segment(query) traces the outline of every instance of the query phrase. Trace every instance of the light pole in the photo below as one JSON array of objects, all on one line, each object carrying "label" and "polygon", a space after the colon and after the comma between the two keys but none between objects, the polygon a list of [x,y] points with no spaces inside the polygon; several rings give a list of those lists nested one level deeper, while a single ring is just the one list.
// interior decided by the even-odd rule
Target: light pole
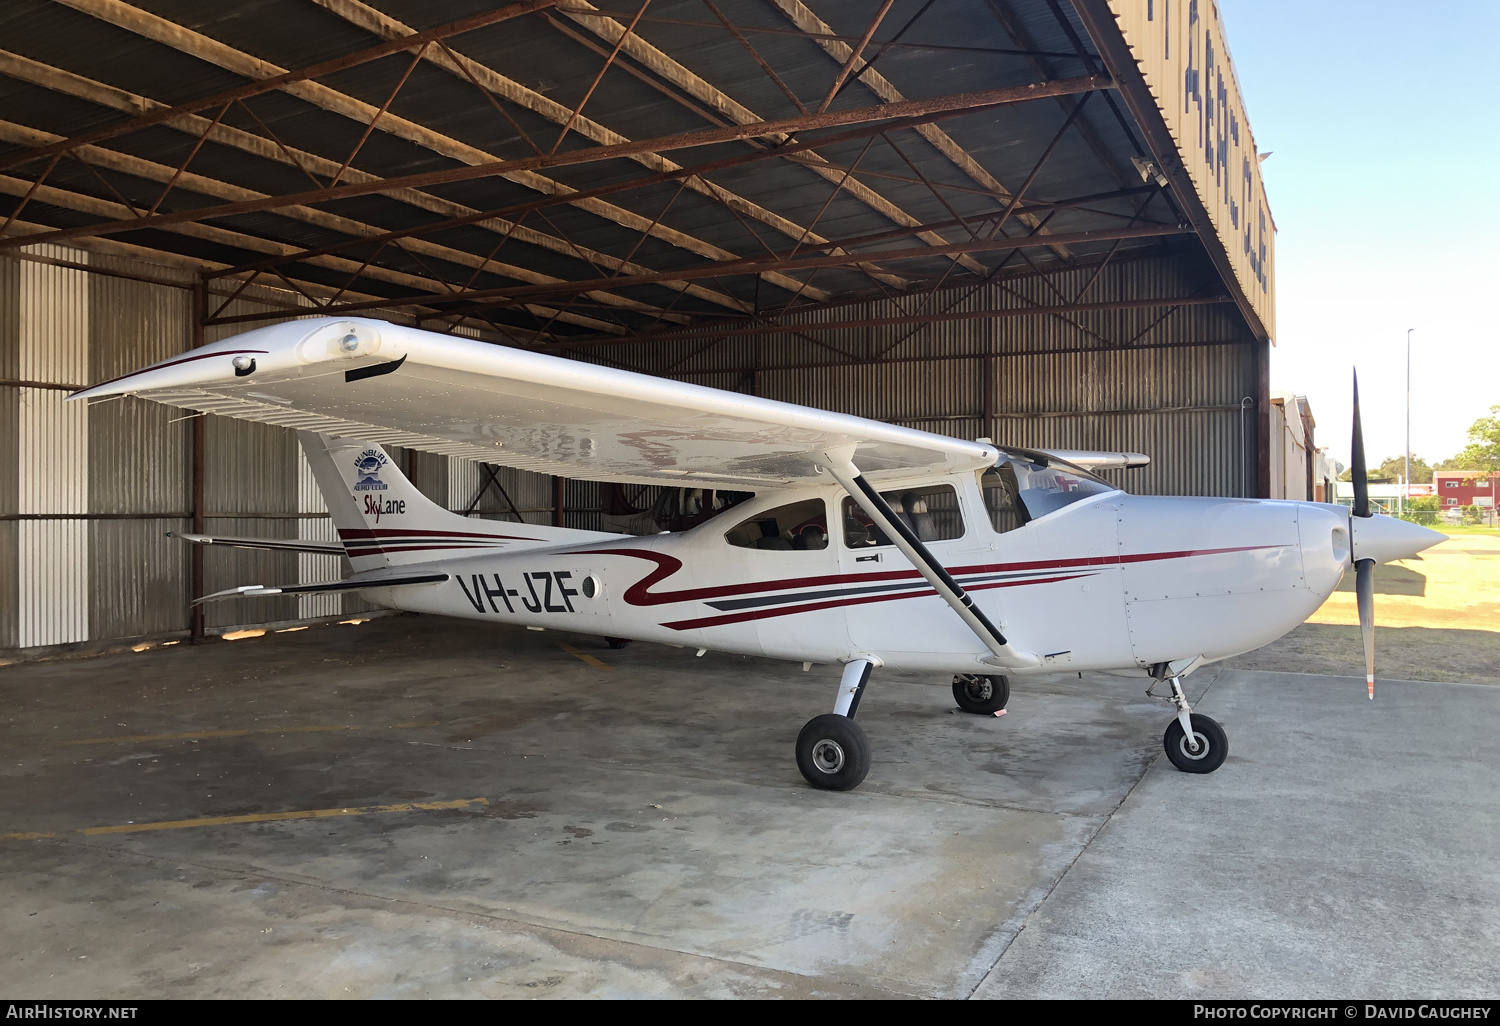
[{"label": "light pole", "polygon": [[1414,329],[1409,328],[1407,332],[1406,363],[1406,421],[1405,444],[1405,475],[1403,489],[1402,510],[1403,514],[1409,504],[1410,480],[1410,396],[1411,374],[1411,337]]}]

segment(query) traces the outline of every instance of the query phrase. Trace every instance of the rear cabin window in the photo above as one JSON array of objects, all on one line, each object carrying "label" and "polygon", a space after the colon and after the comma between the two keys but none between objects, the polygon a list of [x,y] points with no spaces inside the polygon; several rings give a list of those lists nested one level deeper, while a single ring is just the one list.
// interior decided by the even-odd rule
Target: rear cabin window
[{"label": "rear cabin window", "polygon": [[828,548],[828,536],[826,507],[823,499],[809,499],[759,512],[740,522],[726,533],[725,538],[730,545],[765,550],[819,550]]},{"label": "rear cabin window", "polygon": [[[950,485],[940,485],[880,493],[896,515],[921,542],[945,541],[961,537],[965,531],[955,489]],[[893,544],[851,498],[845,498],[842,506],[845,543],[847,548],[862,548]]]}]

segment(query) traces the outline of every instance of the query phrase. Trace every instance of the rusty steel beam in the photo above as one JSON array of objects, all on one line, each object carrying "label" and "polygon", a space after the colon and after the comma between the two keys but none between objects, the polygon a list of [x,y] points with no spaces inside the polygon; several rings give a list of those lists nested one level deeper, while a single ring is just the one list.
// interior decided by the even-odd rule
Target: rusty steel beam
[{"label": "rusty steel beam", "polygon": [[389,41],[328,61],[229,89],[192,101],[162,110],[150,112],[117,124],[93,130],[52,145],[0,160],[2,170],[56,153],[63,153],[80,145],[98,142],[221,104],[225,104],[353,67],[438,40],[555,6],[560,0],[518,0],[508,6],[456,21],[395,41]]},{"label": "rusty steel beam", "polygon": [[825,112],[837,96],[857,61],[862,59],[861,55],[893,4],[895,0],[885,0],[881,6],[841,67],[832,85],[817,108],[817,114]]},{"label": "rusty steel beam", "polygon": [[[382,242],[410,236],[423,235],[484,220],[509,218],[546,207],[623,192],[774,158],[828,144],[863,138],[869,135],[965,113],[961,110],[937,112],[870,127],[866,125],[834,136],[823,137],[812,142],[790,144],[735,156],[595,188],[546,197],[506,207],[487,210],[355,240],[305,250],[274,260],[238,265],[221,273],[228,275],[268,268],[277,264],[333,253],[356,245]],[[1087,91],[1087,86],[1078,85],[1077,91]],[[1101,194],[1102,199],[1115,194]]]},{"label": "rusty steel beam", "polygon": [[649,4],[651,0],[642,0],[641,6],[626,28],[624,34],[607,56],[603,65],[599,70],[582,98],[561,127],[558,136],[549,153],[557,152],[573,124],[577,119],[609,69],[614,63],[626,41],[634,31],[637,23]]},{"label": "rusty steel beam", "polygon": [[[764,116],[751,111],[636,34],[629,37],[618,23],[608,19],[573,16],[580,28],[607,43],[613,40],[631,60],[620,59],[615,66],[713,125],[745,124],[763,121]],[[686,179],[691,189],[719,203],[742,220],[745,214],[794,240],[808,235],[803,227],[760,206],[701,175]],[[879,213],[902,224],[915,220],[880,195],[854,181],[850,187],[857,197]],[[543,20],[569,39],[603,57],[607,52],[579,31],[575,31],[547,14]],[[832,182],[836,176],[823,169],[817,155],[807,150],[797,162]],[[873,279],[904,289],[910,284],[902,279],[874,270],[865,270]],[[785,140],[776,138],[761,140],[745,140],[749,145],[763,149],[772,148]],[[794,104],[803,115],[807,114],[806,106]],[[664,171],[673,169],[662,166],[653,170]],[[672,163],[658,156],[662,165]]]},{"label": "rusty steel beam", "polygon": [[[66,238],[91,237],[139,229],[374,194],[391,189],[423,187],[490,177],[510,172],[602,162],[641,153],[687,149],[770,135],[911,119],[936,120],[1057,95],[1088,92],[1111,87],[1110,79],[1093,76],[959,94],[705,130],[559,153],[421,173],[230,204],[59,230],[28,240],[27,244],[59,241]],[[0,250],[23,244],[17,239],[0,239]],[[766,154],[758,152],[749,156],[763,158]]]},{"label": "rusty steel beam", "polygon": [[[261,130],[265,138],[222,124],[213,129],[207,119],[192,114],[163,126],[196,137],[206,128],[211,128],[210,140],[263,159],[289,165],[307,177],[315,188],[323,188],[340,168],[336,161],[287,146],[255,113],[246,102],[238,105]],[[0,50],[0,73],[109,108],[131,112],[161,108],[159,101],[100,83]],[[520,242],[574,255],[576,246],[512,222],[477,223],[478,228],[499,234],[502,240],[513,237]],[[475,209],[417,190],[395,190],[384,197],[440,217],[475,213]],[[721,296],[699,286],[685,286],[691,295],[741,313],[743,306],[731,297]],[[198,175],[199,183],[215,183],[213,195],[220,200],[240,198],[228,184]],[[33,146],[57,141],[61,138],[38,132],[37,138],[27,140],[11,136],[5,140]],[[345,177],[361,181],[375,180],[378,176],[349,168]],[[82,146],[81,153],[93,159],[115,151]],[[589,260],[608,263],[617,259],[589,250]],[[619,265],[635,271],[651,269],[638,265]],[[362,238],[367,232],[344,232]],[[4,137],[4,122],[0,122],[0,137]],[[322,181],[314,175],[314,170],[324,175]],[[98,175],[91,165],[85,164],[92,174]],[[333,224],[325,217],[323,227]]]},{"label": "rusty steel beam", "polygon": [[[1228,346],[1256,346],[1256,339],[1240,339],[1149,343],[1130,345],[1099,345],[988,352],[927,354],[874,360],[812,361],[771,366],[714,368],[698,370],[676,371],[670,376],[745,374],[769,374],[781,371],[797,371],[832,368],[950,362],[984,361],[1052,355]],[[640,373],[668,376],[637,366],[629,366],[609,359],[609,364]],[[568,357],[585,363],[592,354],[575,354]],[[1238,404],[1218,408],[1228,411],[1239,410]],[[555,347],[548,346],[537,350],[550,353]],[[608,358],[597,356],[598,361],[604,362]],[[997,412],[994,416],[1005,416]]]},{"label": "rusty steel beam", "polygon": [[800,113],[808,114],[808,108],[747,39],[739,27],[729,21],[715,5],[712,0],[703,0],[704,4],[726,30],[730,32],[742,48],[746,50],[752,59],[777,86]]},{"label": "rusty steel beam", "polygon": [[[1048,247],[1060,240],[1067,245],[1114,241],[1119,238],[1137,239],[1193,234],[1190,226],[1144,226],[1136,228],[1106,230],[1042,236],[973,240],[941,247],[907,247],[902,249],[852,254],[771,259],[751,258],[657,273],[514,288],[479,290],[462,294],[446,293],[401,298],[404,304],[452,303],[456,298],[474,302],[498,299],[503,301],[494,305],[578,292],[658,283],[663,280],[687,280],[718,277],[734,274],[755,274],[767,269],[802,270],[847,266],[868,261],[893,261],[928,258],[963,252],[1003,252],[1025,248]],[[339,313],[378,307],[380,303],[360,303],[326,307],[331,313]]]},{"label": "rusty steel beam", "polygon": [[799,333],[947,322],[1080,313],[1113,312],[1156,308],[1232,304],[1234,299],[1226,295],[1213,296],[1111,301],[1060,305],[927,313],[923,314],[842,320],[791,325],[730,323],[687,329],[678,329],[614,338],[572,339],[545,346],[545,350],[617,346],[711,338]]},{"label": "rusty steel beam", "polygon": [[[975,47],[946,44],[892,41],[880,43],[881,49],[900,48],[988,55],[1072,59],[1077,56],[1070,53],[1007,48]],[[838,34],[723,23],[721,27],[732,32],[780,36],[827,42],[857,43],[858,38]],[[710,29],[720,29],[721,25],[706,21],[651,15],[640,18],[644,22]],[[588,7],[558,6],[558,13],[617,18],[631,18],[631,12]]]},{"label": "rusty steel beam", "polygon": [[1182,225],[1112,229],[1043,236],[1033,235],[1011,238],[971,240],[940,247],[907,248],[862,253],[771,259],[752,258],[647,275],[624,276],[602,280],[475,291],[458,297],[451,295],[409,297],[408,302],[427,303],[458,298],[478,302],[490,299],[517,301],[603,288],[655,284],[661,280],[686,280],[740,274],[753,274],[768,269],[787,271],[849,266],[868,261],[890,262],[964,253],[1006,252],[1029,248],[1048,248],[1060,241],[1069,245],[1194,234],[1193,227]]}]

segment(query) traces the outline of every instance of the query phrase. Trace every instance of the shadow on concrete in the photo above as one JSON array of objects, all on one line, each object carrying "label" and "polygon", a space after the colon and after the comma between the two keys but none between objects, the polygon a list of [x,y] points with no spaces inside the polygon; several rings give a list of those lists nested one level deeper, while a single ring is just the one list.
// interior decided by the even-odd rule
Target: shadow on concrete
[{"label": "shadow on concrete", "polygon": [[[1375,570],[1374,581],[1376,593],[1425,597],[1427,578],[1422,574],[1403,566],[1392,564],[1378,564]],[[1355,575],[1347,572],[1335,590],[1352,593],[1355,591]]]}]

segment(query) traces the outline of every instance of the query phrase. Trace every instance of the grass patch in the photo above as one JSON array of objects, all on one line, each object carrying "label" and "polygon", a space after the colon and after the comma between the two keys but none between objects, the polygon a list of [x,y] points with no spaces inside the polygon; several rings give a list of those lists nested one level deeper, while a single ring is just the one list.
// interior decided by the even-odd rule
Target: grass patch
[{"label": "grass patch", "polygon": [[1445,534],[1452,535],[1478,535],[1492,537],[1500,537],[1500,528],[1478,525],[1461,525],[1436,524],[1432,525],[1424,525]]}]

